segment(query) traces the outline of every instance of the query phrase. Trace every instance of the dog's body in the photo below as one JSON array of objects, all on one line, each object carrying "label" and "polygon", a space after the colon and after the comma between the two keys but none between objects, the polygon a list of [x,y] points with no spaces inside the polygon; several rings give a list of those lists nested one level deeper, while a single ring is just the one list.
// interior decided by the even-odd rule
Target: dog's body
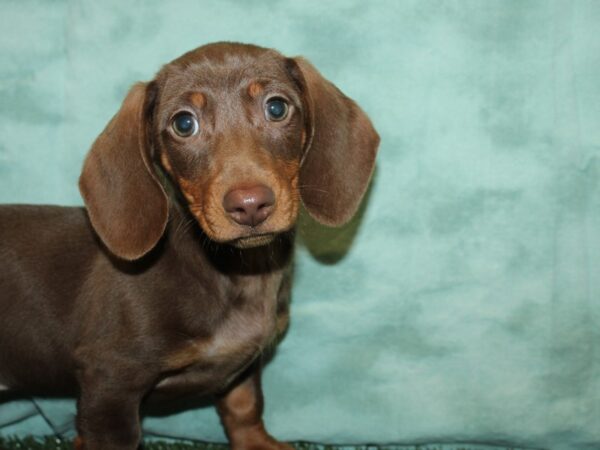
[{"label": "dog's body", "polygon": [[276,52],[249,45],[221,43],[202,47],[165,66],[152,83],[134,85],[119,112],[96,141],[85,162],[80,185],[87,209],[44,206],[0,206],[0,387],[35,393],[71,393],[78,396],[78,446],[87,450],[134,449],[139,441],[139,404],[147,395],[216,394],[218,410],[233,449],[285,447],[267,434],[262,424],[261,357],[287,327],[294,228],[301,197],[309,213],[328,226],[341,224],[354,214],[372,171],[378,138],[365,114],[303,59],[286,58]]},{"label": "dog's body", "polygon": [[[77,382],[75,376],[78,360],[90,358],[107,372],[111,367],[131,381],[131,377],[140,378],[146,393],[152,389],[165,393],[181,391],[208,394],[220,393],[274,341],[278,327],[282,332],[285,326],[290,283],[284,282],[288,274],[292,248],[292,231],[265,247],[246,249],[232,254],[233,250],[217,247],[200,252],[202,236],[182,211],[172,208],[169,225],[160,243],[144,261],[128,262],[117,260],[100,246],[90,226],[84,209],[44,206],[2,206],[0,210],[0,233],[9,244],[2,244],[3,271],[0,277],[2,289],[2,314],[0,318],[0,379],[6,386],[38,393],[51,392],[74,395]],[[31,242],[32,235],[45,244],[41,249]],[[27,312],[26,320],[15,320]]]}]

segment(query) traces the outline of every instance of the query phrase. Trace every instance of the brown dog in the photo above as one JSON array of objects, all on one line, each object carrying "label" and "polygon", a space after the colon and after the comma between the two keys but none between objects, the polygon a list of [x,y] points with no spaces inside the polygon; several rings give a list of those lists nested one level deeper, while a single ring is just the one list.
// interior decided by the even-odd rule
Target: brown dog
[{"label": "brown dog", "polygon": [[200,47],[164,66],[153,81],[134,85],[121,108],[92,146],[79,182],[87,209],[44,206],[0,206],[0,385],[18,391],[38,393],[75,393],[78,397],[78,447],[88,450],[135,449],[140,438],[139,403],[147,396],[193,393],[217,396],[217,408],[233,449],[285,448],[266,433],[262,422],[261,357],[287,327],[294,228],[301,200],[312,217],[327,225],[341,225],[353,215],[366,189],[373,168],[379,138],[364,112],[302,58],[287,58],[273,50],[243,44],[219,43]]}]

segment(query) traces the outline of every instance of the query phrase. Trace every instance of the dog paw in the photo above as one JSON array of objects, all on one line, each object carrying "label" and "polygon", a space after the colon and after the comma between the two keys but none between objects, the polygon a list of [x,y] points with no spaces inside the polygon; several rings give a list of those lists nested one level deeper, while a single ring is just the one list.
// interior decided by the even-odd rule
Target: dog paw
[{"label": "dog paw", "polygon": [[276,446],[275,449],[278,450],[295,450],[295,449],[291,444],[283,442],[275,441]]},{"label": "dog paw", "polygon": [[74,450],[85,450],[83,439],[79,436],[78,436],[74,439],[73,444],[73,446]]},{"label": "dog paw", "polygon": [[245,439],[241,441],[231,443],[231,450],[295,450],[295,448],[290,444],[276,440],[268,434],[249,436]]}]

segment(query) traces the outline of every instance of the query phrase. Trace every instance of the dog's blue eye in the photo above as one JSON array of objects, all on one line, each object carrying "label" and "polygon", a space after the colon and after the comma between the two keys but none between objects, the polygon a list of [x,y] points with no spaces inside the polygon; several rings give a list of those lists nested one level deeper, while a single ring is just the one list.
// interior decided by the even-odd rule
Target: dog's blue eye
[{"label": "dog's blue eye", "polygon": [[266,115],[268,120],[275,121],[279,121],[284,120],[288,113],[288,105],[283,99],[279,98],[274,98],[267,101],[265,109]]},{"label": "dog's blue eye", "polygon": [[188,112],[180,112],[173,118],[172,123],[172,127],[174,131],[178,136],[185,137],[189,137],[197,133],[199,127],[198,122],[194,115]]}]

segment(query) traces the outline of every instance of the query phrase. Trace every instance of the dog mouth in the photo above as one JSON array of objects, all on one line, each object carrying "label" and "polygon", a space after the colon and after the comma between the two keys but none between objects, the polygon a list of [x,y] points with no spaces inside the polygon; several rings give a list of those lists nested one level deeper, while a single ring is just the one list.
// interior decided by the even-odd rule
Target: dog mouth
[{"label": "dog mouth", "polygon": [[267,234],[256,235],[238,238],[233,240],[228,243],[235,247],[240,249],[244,249],[262,246],[270,243],[275,239],[275,235],[271,233]]}]

